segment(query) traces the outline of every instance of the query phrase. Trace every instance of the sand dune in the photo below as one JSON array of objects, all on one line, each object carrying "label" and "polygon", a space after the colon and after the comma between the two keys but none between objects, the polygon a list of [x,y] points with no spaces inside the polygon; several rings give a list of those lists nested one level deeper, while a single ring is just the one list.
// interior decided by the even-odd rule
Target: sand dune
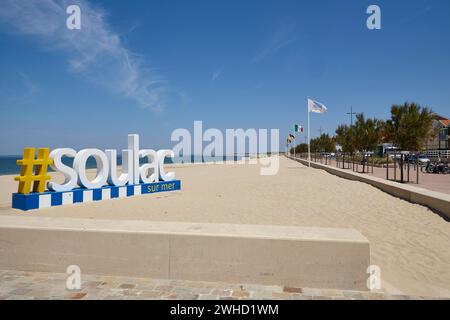
[{"label": "sand dune", "polygon": [[164,221],[263,224],[355,228],[368,238],[371,244],[371,263],[380,266],[384,289],[391,292],[413,295],[450,297],[450,223],[425,207],[409,203],[394,197],[366,184],[339,178],[320,170],[310,169],[283,157],[280,160],[280,173],[274,176],[260,176],[258,165],[221,165],[177,166],[175,170],[178,178],[182,179],[182,191],[70,206],[44,209],[27,213],[10,209],[10,196],[17,187],[10,176],[0,177],[0,214],[20,214],[24,215],[105,219],[130,219]]}]

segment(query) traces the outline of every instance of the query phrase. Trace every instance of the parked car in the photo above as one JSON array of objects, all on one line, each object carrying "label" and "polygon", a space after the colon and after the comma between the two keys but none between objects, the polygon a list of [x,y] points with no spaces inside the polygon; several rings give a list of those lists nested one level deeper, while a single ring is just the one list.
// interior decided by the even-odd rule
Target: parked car
[{"label": "parked car", "polygon": [[419,165],[424,166],[430,163],[430,159],[425,155],[422,154],[417,157],[416,155],[410,155],[408,159],[409,163],[414,164],[415,164],[418,159]]},{"label": "parked car", "polygon": [[389,157],[394,160],[396,161],[400,161],[400,160],[402,156],[402,154],[400,153],[388,153]]},{"label": "parked car", "polygon": [[335,157],[335,154],[333,153],[327,153],[323,152],[325,153],[321,153],[321,156],[327,158],[331,158]]}]

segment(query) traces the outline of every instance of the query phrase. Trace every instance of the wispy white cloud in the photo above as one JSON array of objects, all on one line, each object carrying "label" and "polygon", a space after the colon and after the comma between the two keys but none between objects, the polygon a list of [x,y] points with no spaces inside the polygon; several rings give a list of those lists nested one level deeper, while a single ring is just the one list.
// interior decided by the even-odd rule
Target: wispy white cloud
[{"label": "wispy white cloud", "polygon": [[276,31],[272,34],[268,41],[262,49],[251,61],[251,63],[257,63],[262,61],[268,57],[273,55],[277,53],[280,49],[289,45],[297,41],[297,37],[294,32],[295,30],[295,24],[294,22],[280,25]]},{"label": "wispy white cloud", "polygon": [[[114,92],[130,98],[137,102],[140,106],[158,111],[165,108],[171,96],[180,95],[177,89],[172,88],[167,81],[145,65],[144,58],[128,50],[121,40],[119,35],[106,22],[106,12],[84,0],[75,1],[61,0],[20,1],[14,0],[2,0],[0,14],[0,20],[8,30],[36,39],[41,46],[53,50],[59,50],[65,53],[70,71],[79,75]],[[66,25],[66,7],[72,4],[78,4],[81,9],[81,30],[67,30]]]},{"label": "wispy white cloud", "polygon": [[213,72],[211,80],[214,81],[218,79],[221,75],[223,71],[224,68],[222,67],[218,69]]}]

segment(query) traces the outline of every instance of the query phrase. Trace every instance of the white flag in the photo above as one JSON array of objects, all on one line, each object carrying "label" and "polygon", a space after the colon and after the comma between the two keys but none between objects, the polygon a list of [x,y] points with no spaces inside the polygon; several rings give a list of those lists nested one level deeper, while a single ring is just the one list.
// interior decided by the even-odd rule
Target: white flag
[{"label": "white flag", "polygon": [[308,111],[310,112],[323,114],[324,113],[328,110],[327,109],[323,104],[316,101],[312,100],[308,98]]}]

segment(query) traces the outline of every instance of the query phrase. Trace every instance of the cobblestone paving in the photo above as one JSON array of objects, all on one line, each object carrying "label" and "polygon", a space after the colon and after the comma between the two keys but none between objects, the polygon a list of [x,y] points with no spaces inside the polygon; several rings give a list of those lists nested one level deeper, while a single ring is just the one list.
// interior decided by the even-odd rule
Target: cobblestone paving
[{"label": "cobblestone paving", "polygon": [[89,275],[81,275],[82,282],[81,289],[73,291],[66,289],[67,274],[61,273],[27,272],[18,271],[0,270],[0,300],[39,299],[39,300],[60,299],[88,300],[93,299],[130,299],[134,300],[151,299],[196,300],[228,300],[249,299],[253,300],[270,299],[295,300],[319,300],[323,299],[340,300],[368,300],[372,299],[385,300],[430,299],[423,297],[395,296],[380,292],[365,292],[317,289],[247,284],[236,284],[190,281],[120,277]]}]

